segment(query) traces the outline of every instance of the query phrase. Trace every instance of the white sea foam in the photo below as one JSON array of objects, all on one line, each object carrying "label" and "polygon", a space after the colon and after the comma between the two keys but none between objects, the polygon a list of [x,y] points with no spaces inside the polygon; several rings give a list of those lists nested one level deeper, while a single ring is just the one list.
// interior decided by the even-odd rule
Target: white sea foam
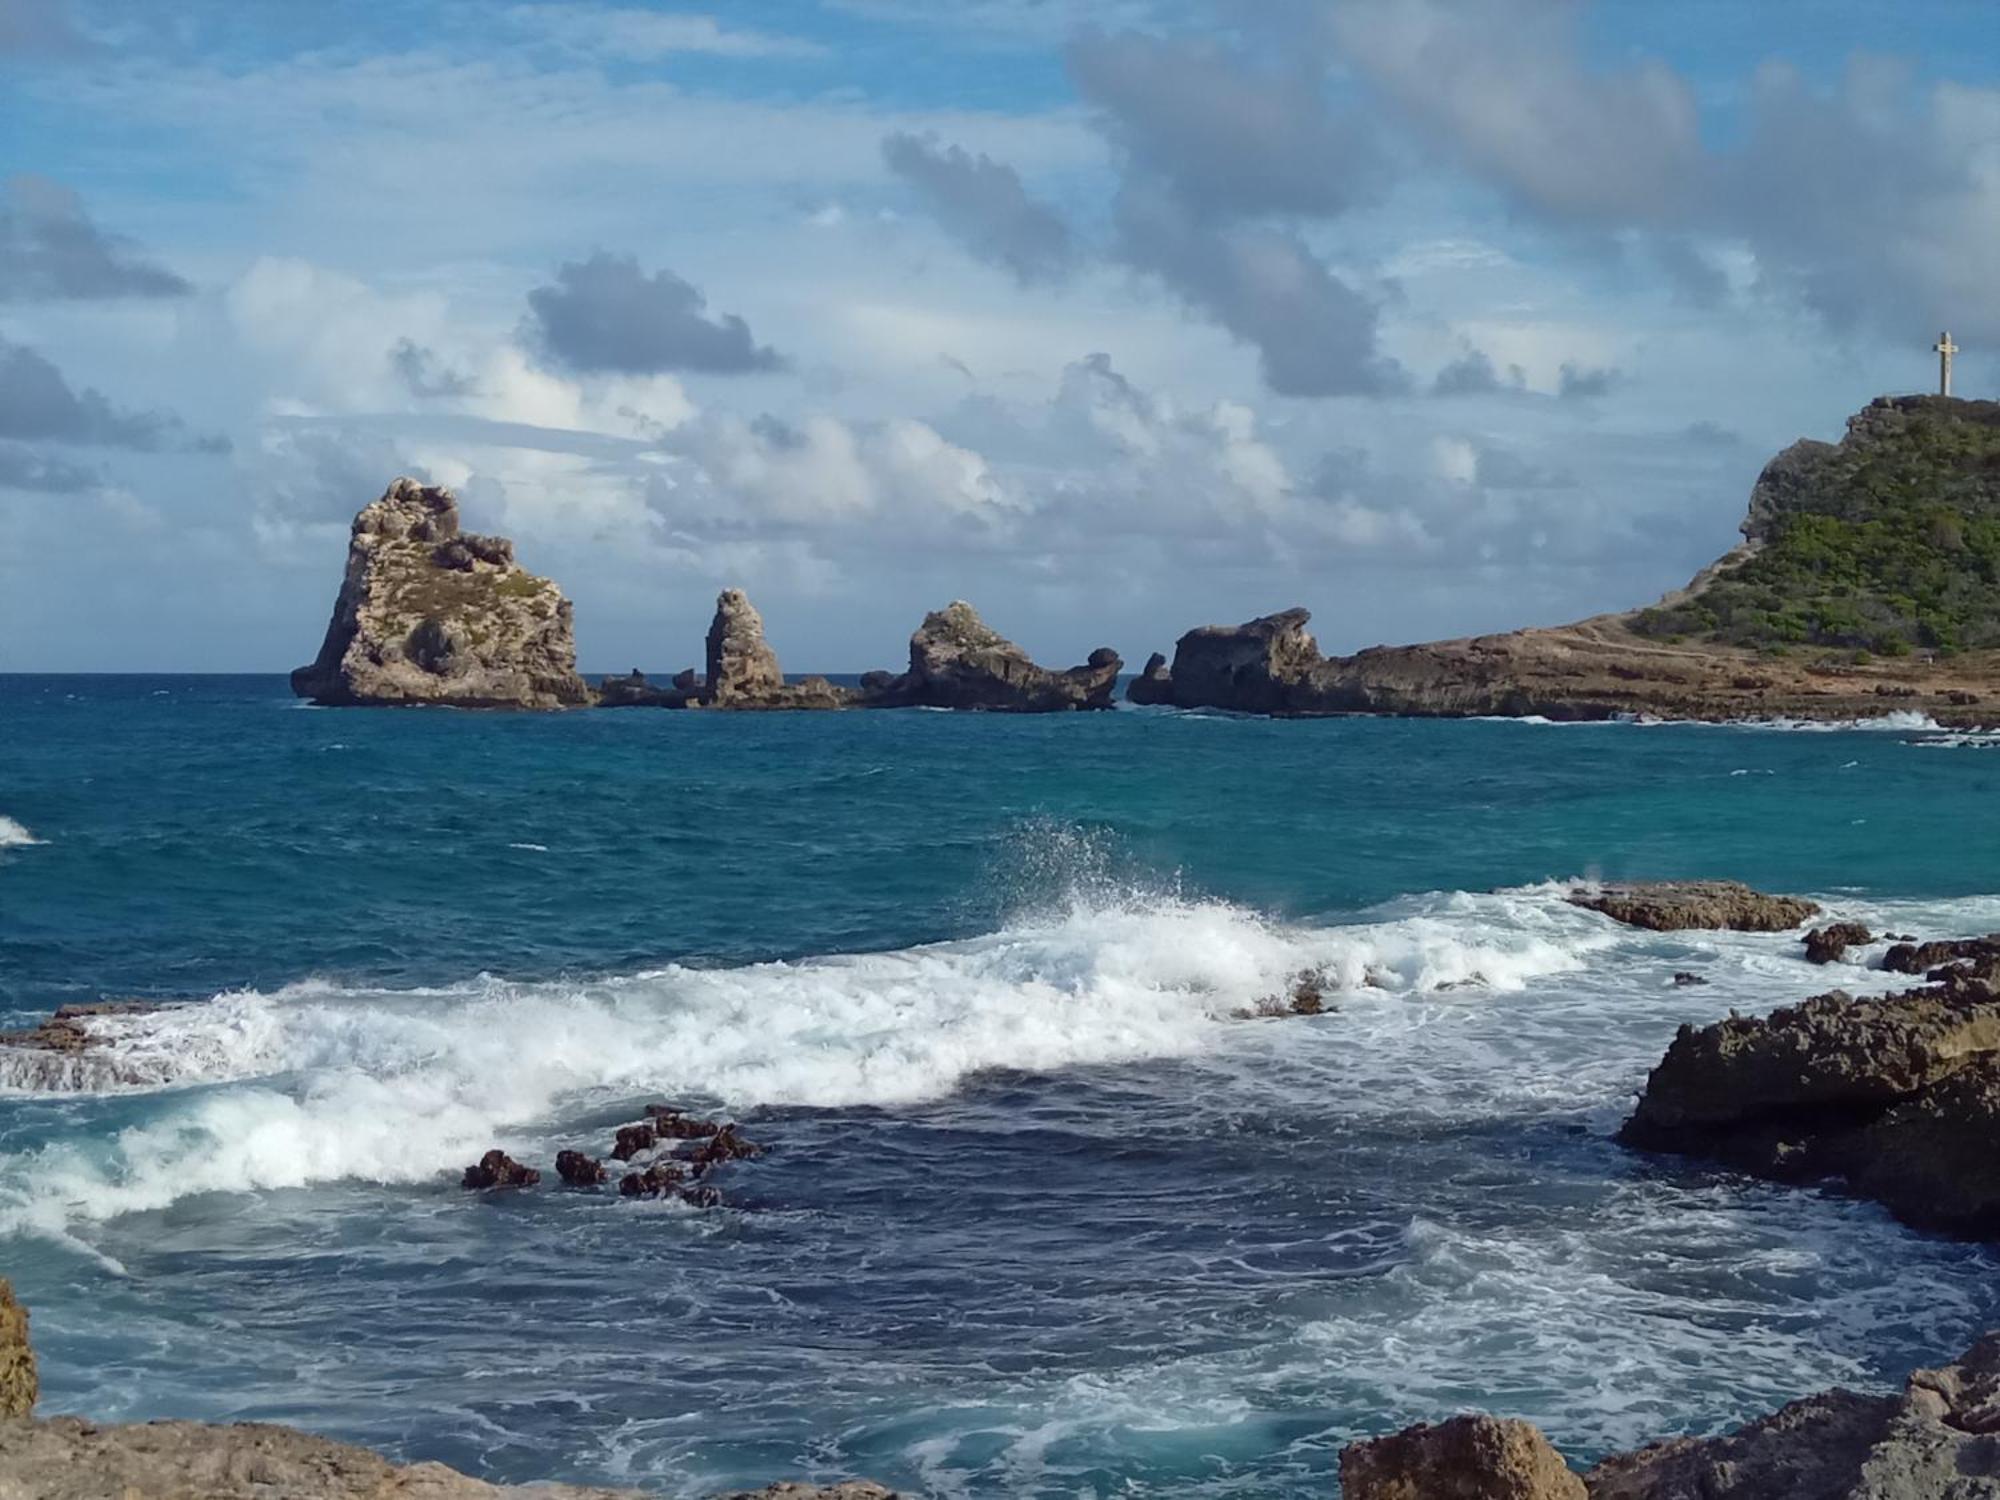
[{"label": "white sea foam", "polygon": [[43,844],[45,841],[34,836],[26,826],[11,817],[0,813],[0,849]]},{"label": "white sea foam", "polygon": [[1471,986],[1504,992],[1573,968],[1617,936],[1597,919],[1536,891],[1423,898],[1409,914],[1348,926],[1279,925],[1225,903],[1153,897],[1083,904],[976,939],[898,951],[721,969],[672,968],[584,983],[511,983],[489,978],[430,991],[351,990],[316,982],[96,1020],[90,1071],[51,1074],[43,1054],[0,1052],[0,1081],[20,1086],[175,1090],[141,1123],[107,1141],[51,1145],[34,1161],[0,1158],[0,1228],[52,1231],[208,1191],[267,1189],[343,1179],[409,1183],[462,1164],[498,1140],[534,1149],[554,1141],[560,1119],[642,1094],[712,1098],[726,1105],[892,1106],[941,1096],[981,1069],[1043,1070],[1205,1054],[1252,1030],[1236,1017],[1306,968],[1324,969],[1330,989],[1389,997]]}]

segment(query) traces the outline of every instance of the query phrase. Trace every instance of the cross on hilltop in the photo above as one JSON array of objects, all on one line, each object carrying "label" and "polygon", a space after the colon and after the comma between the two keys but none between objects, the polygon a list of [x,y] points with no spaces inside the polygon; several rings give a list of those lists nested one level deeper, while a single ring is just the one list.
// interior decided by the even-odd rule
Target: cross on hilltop
[{"label": "cross on hilltop", "polygon": [[1939,342],[1933,346],[1940,359],[1939,394],[1946,397],[1951,396],[1952,357],[1960,350],[1953,342],[1949,331],[1941,332]]}]

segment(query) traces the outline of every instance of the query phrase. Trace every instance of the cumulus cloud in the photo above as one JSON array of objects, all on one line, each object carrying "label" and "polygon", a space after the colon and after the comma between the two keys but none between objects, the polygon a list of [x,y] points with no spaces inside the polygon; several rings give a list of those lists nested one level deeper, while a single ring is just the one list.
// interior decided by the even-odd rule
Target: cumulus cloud
[{"label": "cumulus cloud", "polygon": [[1507,391],[1519,391],[1525,388],[1525,373],[1519,365],[1509,365],[1504,378],[1489,355],[1476,348],[1443,366],[1433,380],[1432,394],[1445,397],[1496,394]]},{"label": "cumulus cloud", "polygon": [[1622,372],[1614,368],[1586,367],[1573,362],[1565,362],[1559,369],[1557,395],[1563,399],[1590,399],[1607,395],[1622,379]]},{"label": "cumulus cloud", "polygon": [[723,374],[775,370],[784,363],[774,349],[756,344],[743,317],[731,314],[710,318],[703,293],[667,269],[645,274],[634,257],[598,252],[585,261],[563,264],[553,283],[529,291],[529,336],[539,352],[552,362],[575,371],[647,374],[676,370]]},{"label": "cumulus cloud", "polygon": [[1070,270],[1075,256],[1069,228],[1056,213],[1030,196],[1016,170],[987,156],[906,132],[894,133],[883,141],[885,164],[916,191],[939,223],[974,255],[1012,271],[1023,284],[1058,279]]},{"label": "cumulus cloud", "polygon": [[122,411],[95,389],[74,390],[54,364],[33,349],[0,338],[0,437],[148,450],[160,447],[163,439],[177,424],[174,418],[159,413]]},{"label": "cumulus cloud", "polygon": [[104,232],[90,220],[75,192],[43,177],[23,175],[11,178],[0,192],[0,300],[27,301],[124,297],[174,297],[191,293],[192,286],[178,275],[141,257],[128,240]]},{"label": "cumulus cloud", "polygon": [[1278,394],[1309,397],[1381,392],[1400,385],[1401,371],[1377,350],[1378,305],[1332,273],[1293,230],[1259,223],[1220,227],[1152,180],[1128,181],[1114,209],[1120,253],[1135,267],[1155,273],[1188,303],[1258,350],[1264,382]]}]

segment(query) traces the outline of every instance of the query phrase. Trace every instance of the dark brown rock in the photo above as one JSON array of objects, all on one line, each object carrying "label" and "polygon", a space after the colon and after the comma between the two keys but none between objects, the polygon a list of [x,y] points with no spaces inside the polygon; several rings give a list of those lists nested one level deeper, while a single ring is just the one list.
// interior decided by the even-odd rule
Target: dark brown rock
[{"label": "dark brown rock", "polygon": [[1340,1455],[1341,1492],[1345,1500],[1586,1500],[1585,1485],[1532,1423],[1466,1414],[1435,1425],[1421,1424],[1382,1438],[1350,1444]]},{"label": "dark brown rock", "polygon": [[1959,1234],[1989,1237],[2000,1235],[2000,1056],[1981,1057],[1939,1083],[1903,1099],[1840,1145],[1838,1165],[1855,1191],[1882,1203],[1905,1222]]},{"label": "dark brown rock", "polygon": [[1585,1475],[1591,1500],[1804,1500],[1841,1500],[1850,1494],[1873,1447],[1886,1436],[1899,1402],[1893,1397],[1870,1397],[1838,1390],[1800,1400],[1720,1438],[1676,1438],[1605,1459]]},{"label": "dark brown rock", "polygon": [[1127,698],[1131,703],[1144,705],[1170,705],[1174,703],[1172,675],[1165,656],[1156,652],[1151,655],[1140,675],[1127,686]]},{"label": "dark brown rock", "polygon": [[1165,676],[1171,702],[1183,707],[1216,707],[1246,712],[1281,713],[1297,710],[1308,691],[1309,674],[1323,661],[1316,643],[1305,628],[1311,617],[1305,608],[1293,608],[1233,626],[1205,626],[1187,632],[1177,641],[1173,667]]},{"label": "dark brown rock", "polygon": [[645,1112],[657,1136],[663,1139],[689,1139],[713,1137],[724,1127],[717,1121],[689,1116],[681,1109],[663,1104],[653,1104],[646,1107]]},{"label": "dark brown rock", "polygon": [[520,569],[508,541],[462,533],[456,499],[450,491],[401,477],[354,518],[344,580],[318,658],[291,674],[294,693],[324,705],[435,705],[548,709],[589,704],[595,696],[576,671],[571,605],[554,583]]},{"label": "dark brown rock", "polygon": [[654,1148],[657,1141],[656,1129],[649,1123],[639,1123],[619,1128],[611,1155],[616,1160],[629,1161],[636,1155]]},{"label": "dark brown rock", "polygon": [[800,1482],[784,1482],[756,1491],[740,1491],[719,1497],[715,1500],[901,1500],[899,1493],[869,1481],[848,1481],[823,1487]]},{"label": "dark brown rock", "polygon": [[1871,931],[1863,924],[1851,922],[1840,922],[1813,929],[1804,936],[1805,954],[1808,961],[1815,964],[1824,964],[1842,960],[1850,947],[1867,945],[1874,940]]},{"label": "dark brown rock", "polygon": [[666,1195],[675,1190],[687,1177],[687,1170],[679,1163],[670,1159],[661,1159],[653,1162],[642,1171],[627,1173],[620,1179],[619,1188],[621,1196],[655,1198]]},{"label": "dark brown rock", "polygon": [[677,687],[663,688],[650,682],[641,671],[635,668],[628,676],[607,676],[601,679],[598,689],[598,705],[604,707],[649,707],[686,708],[696,695]]},{"label": "dark brown rock", "polygon": [[524,1188],[540,1183],[540,1171],[524,1166],[497,1148],[486,1152],[478,1163],[466,1168],[460,1185],[469,1190],[484,1190],[500,1188]]},{"label": "dark brown rock", "polygon": [[1888,973],[1927,974],[1943,965],[1960,962],[1984,964],[2000,958],[2000,934],[1980,938],[1934,941],[1918,943],[1908,939],[1892,945],[1883,955],[1882,966]]},{"label": "dark brown rock", "polygon": [[566,1149],[558,1152],[555,1162],[556,1169],[561,1180],[570,1186],[592,1186],[604,1183],[608,1175],[601,1161],[576,1150]]},{"label": "dark brown rock", "polygon": [[1623,883],[1580,888],[1571,892],[1569,902],[1603,914],[1628,925],[1656,931],[1723,929],[1750,932],[1776,932],[1789,930],[1820,911],[1816,903],[1797,897],[1767,895],[1735,881],[1667,881]]},{"label": "dark brown rock", "polygon": [[762,1148],[741,1135],[734,1124],[724,1126],[691,1153],[687,1159],[695,1176],[700,1177],[719,1165],[734,1160],[752,1158],[762,1154]]},{"label": "dark brown rock", "polygon": [[1702,975],[1689,971],[1677,971],[1673,976],[1673,984],[1677,987],[1688,987],[1705,985],[1710,982]]}]

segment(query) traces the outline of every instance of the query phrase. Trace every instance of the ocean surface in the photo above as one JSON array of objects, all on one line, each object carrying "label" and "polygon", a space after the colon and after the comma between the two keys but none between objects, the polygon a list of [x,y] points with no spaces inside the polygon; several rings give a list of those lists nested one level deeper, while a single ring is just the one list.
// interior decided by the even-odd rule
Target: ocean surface
[{"label": "ocean surface", "polygon": [[[1574,1460],[1671,1432],[1715,1430],[1832,1382],[1882,1388],[2000,1321],[2000,1267],[1992,1250],[1914,1235],[1869,1206],[1625,1152],[1610,1137],[1676,1026],[1882,977],[1810,968],[1789,936],[1645,935],[1565,905],[1556,882],[1576,877],[1727,876],[1819,897],[1833,914],[1930,936],[2000,928],[2000,754],[1902,722],[1865,730],[1409,721],[1282,722],[1154,709],[1040,719],[913,712],[732,716],[635,710],[545,716],[305,709],[276,678],[0,677],[0,1022],[30,1023],[60,1003],[132,996],[200,1003],[119,1021],[107,1067],[0,1091],[0,1267],[32,1307],[48,1412],[283,1421],[503,1480],[622,1481],[676,1496],[777,1479],[866,1475],[935,1496],[1330,1496],[1344,1442],[1474,1406],[1538,1420]],[[653,1100],[731,1113],[769,1153],[729,1168],[717,1211],[564,1190],[466,1194],[457,1174],[493,1144],[547,1169],[563,1145],[596,1151]],[[1253,1021],[1236,1014],[1313,966],[1331,975],[1329,1014]]]}]

